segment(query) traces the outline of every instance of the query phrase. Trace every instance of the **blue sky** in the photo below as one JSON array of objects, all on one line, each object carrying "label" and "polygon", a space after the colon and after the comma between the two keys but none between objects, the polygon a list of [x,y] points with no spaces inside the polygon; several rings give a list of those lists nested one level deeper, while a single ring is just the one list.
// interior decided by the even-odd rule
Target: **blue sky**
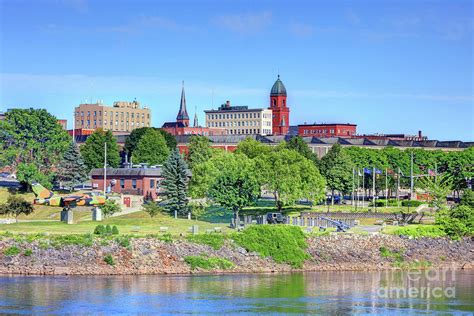
[{"label": "blue sky", "polygon": [[138,100],[152,109],[153,125],[160,126],[165,121],[173,121],[177,115],[182,79],[185,83],[189,113],[193,117],[196,107],[202,124],[204,119],[203,111],[231,99],[232,104],[266,108],[269,104],[269,91],[279,72],[288,92],[288,103],[291,109],[291,124],[319,122],[348,122],[358,124],[358,133],[399,133],[416,134],[419,129],[433,139],[474,141],[474,95],[473,72],[474,13],[472,1],[258,1],[167,1],[57,0],[45,1],[1,0],[0,5],[0,111],[15,107],[44,107],[58,117],[71,119],[74,106],[84,101],[102,99],[107,105],[119,100]]}]

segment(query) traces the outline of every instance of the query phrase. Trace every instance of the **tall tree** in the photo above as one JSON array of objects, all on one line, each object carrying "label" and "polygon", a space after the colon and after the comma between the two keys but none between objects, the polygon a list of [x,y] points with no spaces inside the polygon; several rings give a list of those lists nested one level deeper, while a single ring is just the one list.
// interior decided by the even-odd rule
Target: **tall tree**
[{"label": "tall tree", "polygon": [[263,154],[269,153],[271,151],[271,147],[265,145],[260,142],[249,137],[246,138],[246,139],[240,142],[239,143],[236,150],[235,151],[236,154],[243,154],[252,159],[257,157]]},{"label": "tall tree", "polygon": [[280,148],[267,155],[260,156],[256,161],[257,165],[256,169],[262,173],[262,183],[265,188],[273,192],[275,198],[277,210],[281,211],[283,206],[294,204],[298,199],[305,198],[311,201],[319,201],[324,198],[325,192],[325,179],[320,175],[319,171],[313,162],[307,159],[295,151],[284,148]]},{"label": "tall tree", "polygon": [[152,127],[144,127],[140,128],[134,129],[126,139],[124,147],[124,151],[128,154],[128,158],[131,158],[134,150],[136,149],[140,140],[145,133],[150,130],[155,130],[159,132],[164,138],[166,142],[167,146],[170,151],[174,150],[176,148],[177,144],[176,138],[172,135],[164,130]]},{"label": "tall tree", "polygon": [[157,129],[162,135],[163,136],[170,151],[170,152],[174,150],[177,146],[177,141],[174,135],[171,134],[162,129]]},{"label": "tall tree", "polygon": [[133,162],[138,163],[147,163],[151,165],[162,164],[168,158],[169,154],[169,150],[165,140],[161,133],[152,129],[148,129],[141,138],[136,148],[133,152],[132,157]]},{"label": "tall tree", "polygon": [[17,179],[28,192],[30,192],[32,183],[37,182],[49,189],[53,188],[52,187],[52,177],[55,175],[52,173],[42,172],[38,169],[34,163],[20,163],[17,168],[17,172],[16,173]]},{"label": "tall tree", "polygon": [[206,161],[212,157],[212,150],[210,146],[210,142],[208,138],[204,136],[194,135],[190,137],[188,149],[187,160],[190,167],[192,169],[197,165]]},{"label": "tall tree", "polygon": [[179,153],[178,149],[175,149],[168,158],[163,168],[163,178],[162,185],[164,189],[165,201],[165,209],[177,215],[185,215],[187,211],[187,205],[188,201],[187,196],[187,186],[188,182],[187,171],[187,165]]},{"label": "tall tree", "polygon": [[225,162],[225,168],[221,169],[215,180],[209,190],[209,197],[214,201],[224,207],[232,210],[234,214],[235,223],[238,228],[239,224],[239,212],[245,207],[253,204],[258,198],[260,194],[260,186],[255,175],[255,162],[243,155],[237,155],[228,156],[230,157]]},{"label": "tall tree", "polygon": [[229,152],[221,151],[216,151],[211,158],[207,161],[203,163],[198,164],[193,168],[192,175],[189,185],[189,192],[190,196],[196,199],[203,198],[207,197],[211,186],[212,186],[218,175],[221,170],[225,169],[226,164],[227,160],[232,159],[234,154]]},{"label": "tall tree", "polygon": [[59,164],[56,173],[56,178],[58,182],[59,180],[61,186],[66,186],[71,188],[77,185],[82,183],[88,179],[87,167],[80,153],[79,147],[73,142],[71,142],[69,147],[65,153],[64,152],[63,158]]},{"label": "tall tree", "polygon": [[325,156],[321,159],[320,164],[321,171],[326,180],[327,186],[332,192],[332,202],[334,199],[334,194],[336,190],[342,193],[346,193],[350,191],[352,187],[352,174],[353,166],[351,162],[350,157],[346,155],[339,144],[334,144]]},{"label": "tall tree", "polygon": [[103,131],[102,129],[98,129],[92,134],[88,137],[85,143],[81,148],[81,153],[86,165],[89,170],[95,168],[103,168],[104,164],[104,148],[105,148],[104,144],[107,143],[107,165],[111,167],[118,167],[120,162],[119,149],[116,140],[111,131]]},{"label": "tall tree", "polygon": [[290,139],[286,144],[286,148],[297,151],[300,154],[304,157],[316,163],[318,162],[317,156],[312,152],[308,145],[303,139],[303,138],[299,136],[295,136]]},{"label": "tall tree", "polygon": [[43,109],[31,109],[14,109],[7,111],[5,120],[0,121],[0,159],[1,167],[7,165],[12,166],[15,170],[19,163],[34,164],[42,173],[49,173],[62,157],[70,142],[71,138],[58,122],[55,117]]}]

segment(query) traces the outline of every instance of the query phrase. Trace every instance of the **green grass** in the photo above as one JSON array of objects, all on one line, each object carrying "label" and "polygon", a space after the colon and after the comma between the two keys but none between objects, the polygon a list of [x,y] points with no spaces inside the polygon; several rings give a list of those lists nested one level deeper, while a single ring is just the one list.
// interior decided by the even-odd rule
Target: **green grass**
[{"label": "green grass", "polygon": [[400,264],[403,262],[404,262],[403,252],[402,250],[398,251],[392,251],[385,247],[380,247],[379,249],[381,257],[386,258],[391,258],[395,260],[395,264],[399,265]]},{"label": "green grass", "polygon": [[223,234],[219,233],[212,233],[208,234],[204,234],[190,235],[186,237],[187,240],[195,243],[208,245],[212,247],[213,249],[218,250],[224,245],[225,237]]},{"label": "green grass", "polygon": [[26,249],[23,253],[24,256],[27,257],[28,257],[32,255],[32,250],[30,249]]},{"label": "green grass", "polygon": [[111,254],[107,254],[104,258],[103,260],[109,265],[114,266],[115,264],[114,260]]},{"label": "green grass", "polygon": [[193,270],[200,268],[206,270],[216,269],[227,270],[231,269],[236,265],[230,261],[226,259],[217,257],[210,257],[202,255],[197,256],[186,256],[184,259],[186,263],[190,265]]},{"label": "green grass", "polygon": [[387,226],[381,231],[386,234],[409,236],[415,238],[425,237],[434,238],[446,237],[446,232],[437,225],[409,225],[404,227],[392,226]]},{"label": "green grass", "polygon": [[231,238],[239,245],[249,251],[253,251],[258,253],[264,257],[272,257],[275,262],[280,263],[286,263],[296,268],[300,268],[305,260],[310,256],[305,251],[307,247],[306,237],[302,230],[298,227],[285,225],[254,225],[239,233],[232,234]]},{"label": "green grass", "polygon": [[19,254],[20,254],[21,250],[17,247],[16,246],[13,246],[6,248],[3,252],[3,254],[6,256],[15,256]]}]

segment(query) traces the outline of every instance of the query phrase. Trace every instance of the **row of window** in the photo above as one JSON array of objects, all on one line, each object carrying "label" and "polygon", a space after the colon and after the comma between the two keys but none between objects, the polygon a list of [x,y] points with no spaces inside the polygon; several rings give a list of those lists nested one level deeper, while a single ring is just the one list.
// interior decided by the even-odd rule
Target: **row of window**
[{"label": "row of window", "polygon": [[[323,129],[317,130],[305,130],[307,129],[303,130],[303,134],[328,134],[328,132],[331,134],[335,134],[335,130],[333,129],[329,129],[331,130],[326,129],[322,130]],[[354,133],[353,131],[349,130],[344,130],[343,128],[342,133],[342,134],[346,135],[350,135]],[[341,135],[341,131],[339,128],[337,131],[338,135]]]},{"label": "row of window", "polygon": [[[230,129],[232,130],[228,130],[228,133],[233,135],[252,134],[260,134],[260,130],[258,129]],[[263,135],[267,135],[272,133],[272,130],[270,129],[262,129],[262,133]]]},{"label": "row of window", "polygon": [[[81,126],[84,127],[91,127],[91,121],[89,120],[86,121],[82,120],[81,121]],[[100,127],[102,126],[102,122],[103,121],[99,120],[98,125],[96,120],[93,121],[93,127],[95,128]],[[140,123],[141,122],[137,122],[136,124],[133,122],[132,121],[130,125],[133,129],[133,127],[140,127]],[[125,122],[125,125],[123,121],[122,120],[120,125],[123,129],[124,126],[129,127],[129,121]],[[107,127],[107,122],[108,121],[104,120],[104,127]],[[119,123],[119,121],[115,121],[115,126],[118,127]],[[110,121],[110,127],[112,128],[114,124],[112,123],[114,122]],[[142,122],[141,125],[141,127],[144,127],[146,123]],[[149,126],[149,124],[146,125]]]},{"label": "row of window", "polygon": [[[132,119],[136,118],[135,117],[135,113],[133,113],[125,112],[125,116],[127,119],[131,116]],[[114,112],[116,117],[118,117],[119,116],[119,112],[115,112],[111,111],[110,113],[110,117],[113,118],[114,114]],[[79,116],[84,117],[84,111],[79,112],[78,110],[76,113],[76,116]],[[93,116],[96,117],[97,117],[97,111],[93,111]],[[87,117],[90,117],[91,113],[91,111],[87,111]],[[141,115],[142,120],[145,119],[145,115],[143,112]],[[122,120],[124,116],[124,112],[120,112],[120,115],[122,118]],[[140,113],[137,113],[136,116],[139,120],[140,116]],[[100,118],[102,115],[102,111],[98,111]],[[150,119],[150,115],[151,114],[147,113],[147,119]],[[107,116],[107,111],[104,111],[104,115]]]},{"label": "row of window", "polygon": [[[272,107],[276,107],[277,104],[276,99],[273,99],[272,105],[274,106]],[[286,106],[286,102],[283,98],[282,102],[282,106],[285,107]]]},{"label": "row of window", "polygon": [[[216,114],[208,114],[207,117],[208,120],[219,119],[231,119],[256,118],[260,118],[260,113],[258,112],[254,112],[250,113],[236,113]],[[264,119],[265,118],[265,114],[263,114]]]},{"label": "row of window", "polygon": [[[247,121],[239,122],[241,121],[234,122],[236,121],[230,122],[226,121],[224,122],[207,122],[207,127],[230,127],[235,126],[233,127],[240,126],[260,126],[260,121]],[[265,123],[262,125],[271,126],[271,122],[266,121],[262,122]]]},{"label": "row of window", "polygon": [[[156,183],[156,188],[158,189],[160,185],[160,180],[156,179],[150,179],[150,189],[154,189]],[[133,189],[137,189],[137,179],[132,179],[131,181],[132,183],[132,187]],[[120,179],[120,188],[123,189],[125,188],[125,181],[127,181],[127,180],[123,179]]]}]

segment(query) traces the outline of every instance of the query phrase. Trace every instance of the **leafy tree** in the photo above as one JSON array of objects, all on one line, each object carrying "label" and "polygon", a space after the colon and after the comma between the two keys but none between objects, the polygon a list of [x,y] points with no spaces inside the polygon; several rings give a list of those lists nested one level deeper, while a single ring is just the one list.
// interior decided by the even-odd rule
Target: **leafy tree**
[{"label": "leafy tree", "polygon": [[303,139],[303,138],[299,136],[295,136],[290,139],[286,144],[286,148],[297,151],[300,154],[304,157],[316,163],[318,162],[317,156],[312,152],[308,145]]},{"label": "leafy tree", "polygon": [[420,180],[421,186],[425,192],[429,194],[430,200],[430,205],[434,206],[438,210],[444,208],[446,205],[447,195],[451,192],[452,188],[452,182],[450,178],[446,175],[441,175],[434,177],[423,178]]},{"label": "leafy tree", "polygon": [[29,164],[34,164],[38,170],[48,175],[51,170],[59,161],[62,157],[70,142],[71,138],[58,122],[55,117],[43,109],[33,109],[14,109],[7,111],[5,120],[0,121],[0,167],[7,165],[11,166],[15,169],[20,163]]},{"label": "leafy tree", "polygon": [[209,196],[212,200],[220,205],[233,211],[236,226],[239,227],[239,212],[245,207],[253,204],[258,198],[260,194],[260,186],[255,175],[255,162],[243,155],[231,155],[225,163],[225,168],[221,169],[216,179],[213,183],[209,190]]},{"label": "leafy tree", "polygon": [[453,180],[453,188],[459,197],[460,191],[468,187],[468,181],[474,181],[474,146],[459,152],[450,152],[446,154],[442,157],[440,172],[447,172]]},{"label": "leafy tree", "polygon": [[188,182],[187,171],[187,165],[179,153],[178,149],[175,149],[168,158],[163,168],[163,178],[162,185],[164,189],[165,201],[165,209],[175,214],[184,215],[187,213],[187,186]]},{"label": "leafy tree", "polygon": [[143,209],[143,210],[153,218],[154,217],[163,211],[163,209],[155,202],[151,201],[142,205]]},{"label": "leafy tree", "polygon": [[456,239],[466,236],[472,236],[474,233],[474,208],[470,207],[467,205],[460,205],[450,210],[444,209],[436,213],[436,224],[440,225],[447,234],[453,238]]},{"label": "leafy tree", "polygon": [[161,133],[152,129],[148,129],[141,138],[135,150],[133,151],[132,158],[135,163],[147,163],[151,165],[162,164],[167,158],[169,154],[169,150],[167,146],[164,138]]},{"label": "leafy tree", "polygon": [[0,206],[0,214],[14,215],[16,222],[18,222],[18,216],[22,214],[26,215],[27,216],[35,211],[32,204],[24,199],[24,198],[13,195],[10,195],[6,203]]},{"label": "leafy tree", "polygon": [[238,145],[236,150],[235,151],[236,154],[242,154],[252,159],[257,157],[263,154],[269,153],[271,151],[271,147],[265,145],[260,142],[249,137],[248,137],[243,141],[241,141]]},{"label": "leafy tree", "polygon": [[204,136],[192,135],[189,141],[187,159],[190,168],[193,169],[195,165],[197,165],[206,161],[212,157],[212,150],[210,146],[210,142],[208,138]]},{"label": "leafy tree", "polygon": [[203,216],[207,213],[207,208],[208,206],[205,201],[192,201],[188,204],[191,212],[192,216],[194,216],[196,220],[197,220]]},{"label": "leafy tree", "polygon": [[104,217],[108,217],[116,213],[121,211],[121,207],[117,203],[115,200],[107,199],[104,205],[101,206],[101,209],[103,213]]},{"label": "leafy tree", "polygon": [[145,133],[150,130],[154,130],[160,133],[164,138],[166,142],[167,146],[170,151],[174,150],[176,148],[177,144],[176,138],[172,135],[164,130],[152,127],[144,127],[140,128],[134,129],[126,139],[124,147],[124,151],[127,153],[129,158],[131,158],[135,149],[136,149],[140,140]]},{"label": "leafy tree", "polygon": [[269,155],[264,155],[257,160],[257,169],[262,171],[262,183],[265,188],[273,192],[276,202],[277,209],[281,212],[283,206],[294,204],[298,199],[305,198],[312,201],[319,201],[325,196],[325,181],[312,161],[308,160],[295,151],[284,148],[272,151]]},{"label": "leafy tree", "polygon": [[332,203],[334,200],[334,192],[338,191],[342,193],[346,193],[352,190],[353,166],[349,156],[344,152],[339,144],[335,144],[321,160],[320,165],[322,175],[325,177],[328,187],[332,192]]},{"label": "leafy tree", "polygon": [[88,179],[87,167],[80,153],[79,147],[72,141],[64,154],[62,159],[58,166],[56,178],[61,184],[71,188],[77,185],[82,183]]},{"label": "leafy tree", "polygon": [[51,189],[52,185],[51,181],[52,173],[44,173],[40,171],[34,163],[20,163],[17,168],[17,180],[28,190],[26,191],[31,191],[31,183],[37,182],[49,189]]},{"label": "leafy tree", "polygon": [[111,131],[103,131],[102,129],[98,129],[92,134],[88,137],[85,143],[81,148],[81,153],[87,167],[90,170],[94,168],[103,168],[104,164],[104,144],[107,143],[107,165],[111,167],[118,167],[120,162],[119,149],[116,140]]},{"label": "leafy tree", "polygon": [[474,209],[474,191],[470,189],[466,189],[461,197],[460,205],[465,205],[470,207]]}]

